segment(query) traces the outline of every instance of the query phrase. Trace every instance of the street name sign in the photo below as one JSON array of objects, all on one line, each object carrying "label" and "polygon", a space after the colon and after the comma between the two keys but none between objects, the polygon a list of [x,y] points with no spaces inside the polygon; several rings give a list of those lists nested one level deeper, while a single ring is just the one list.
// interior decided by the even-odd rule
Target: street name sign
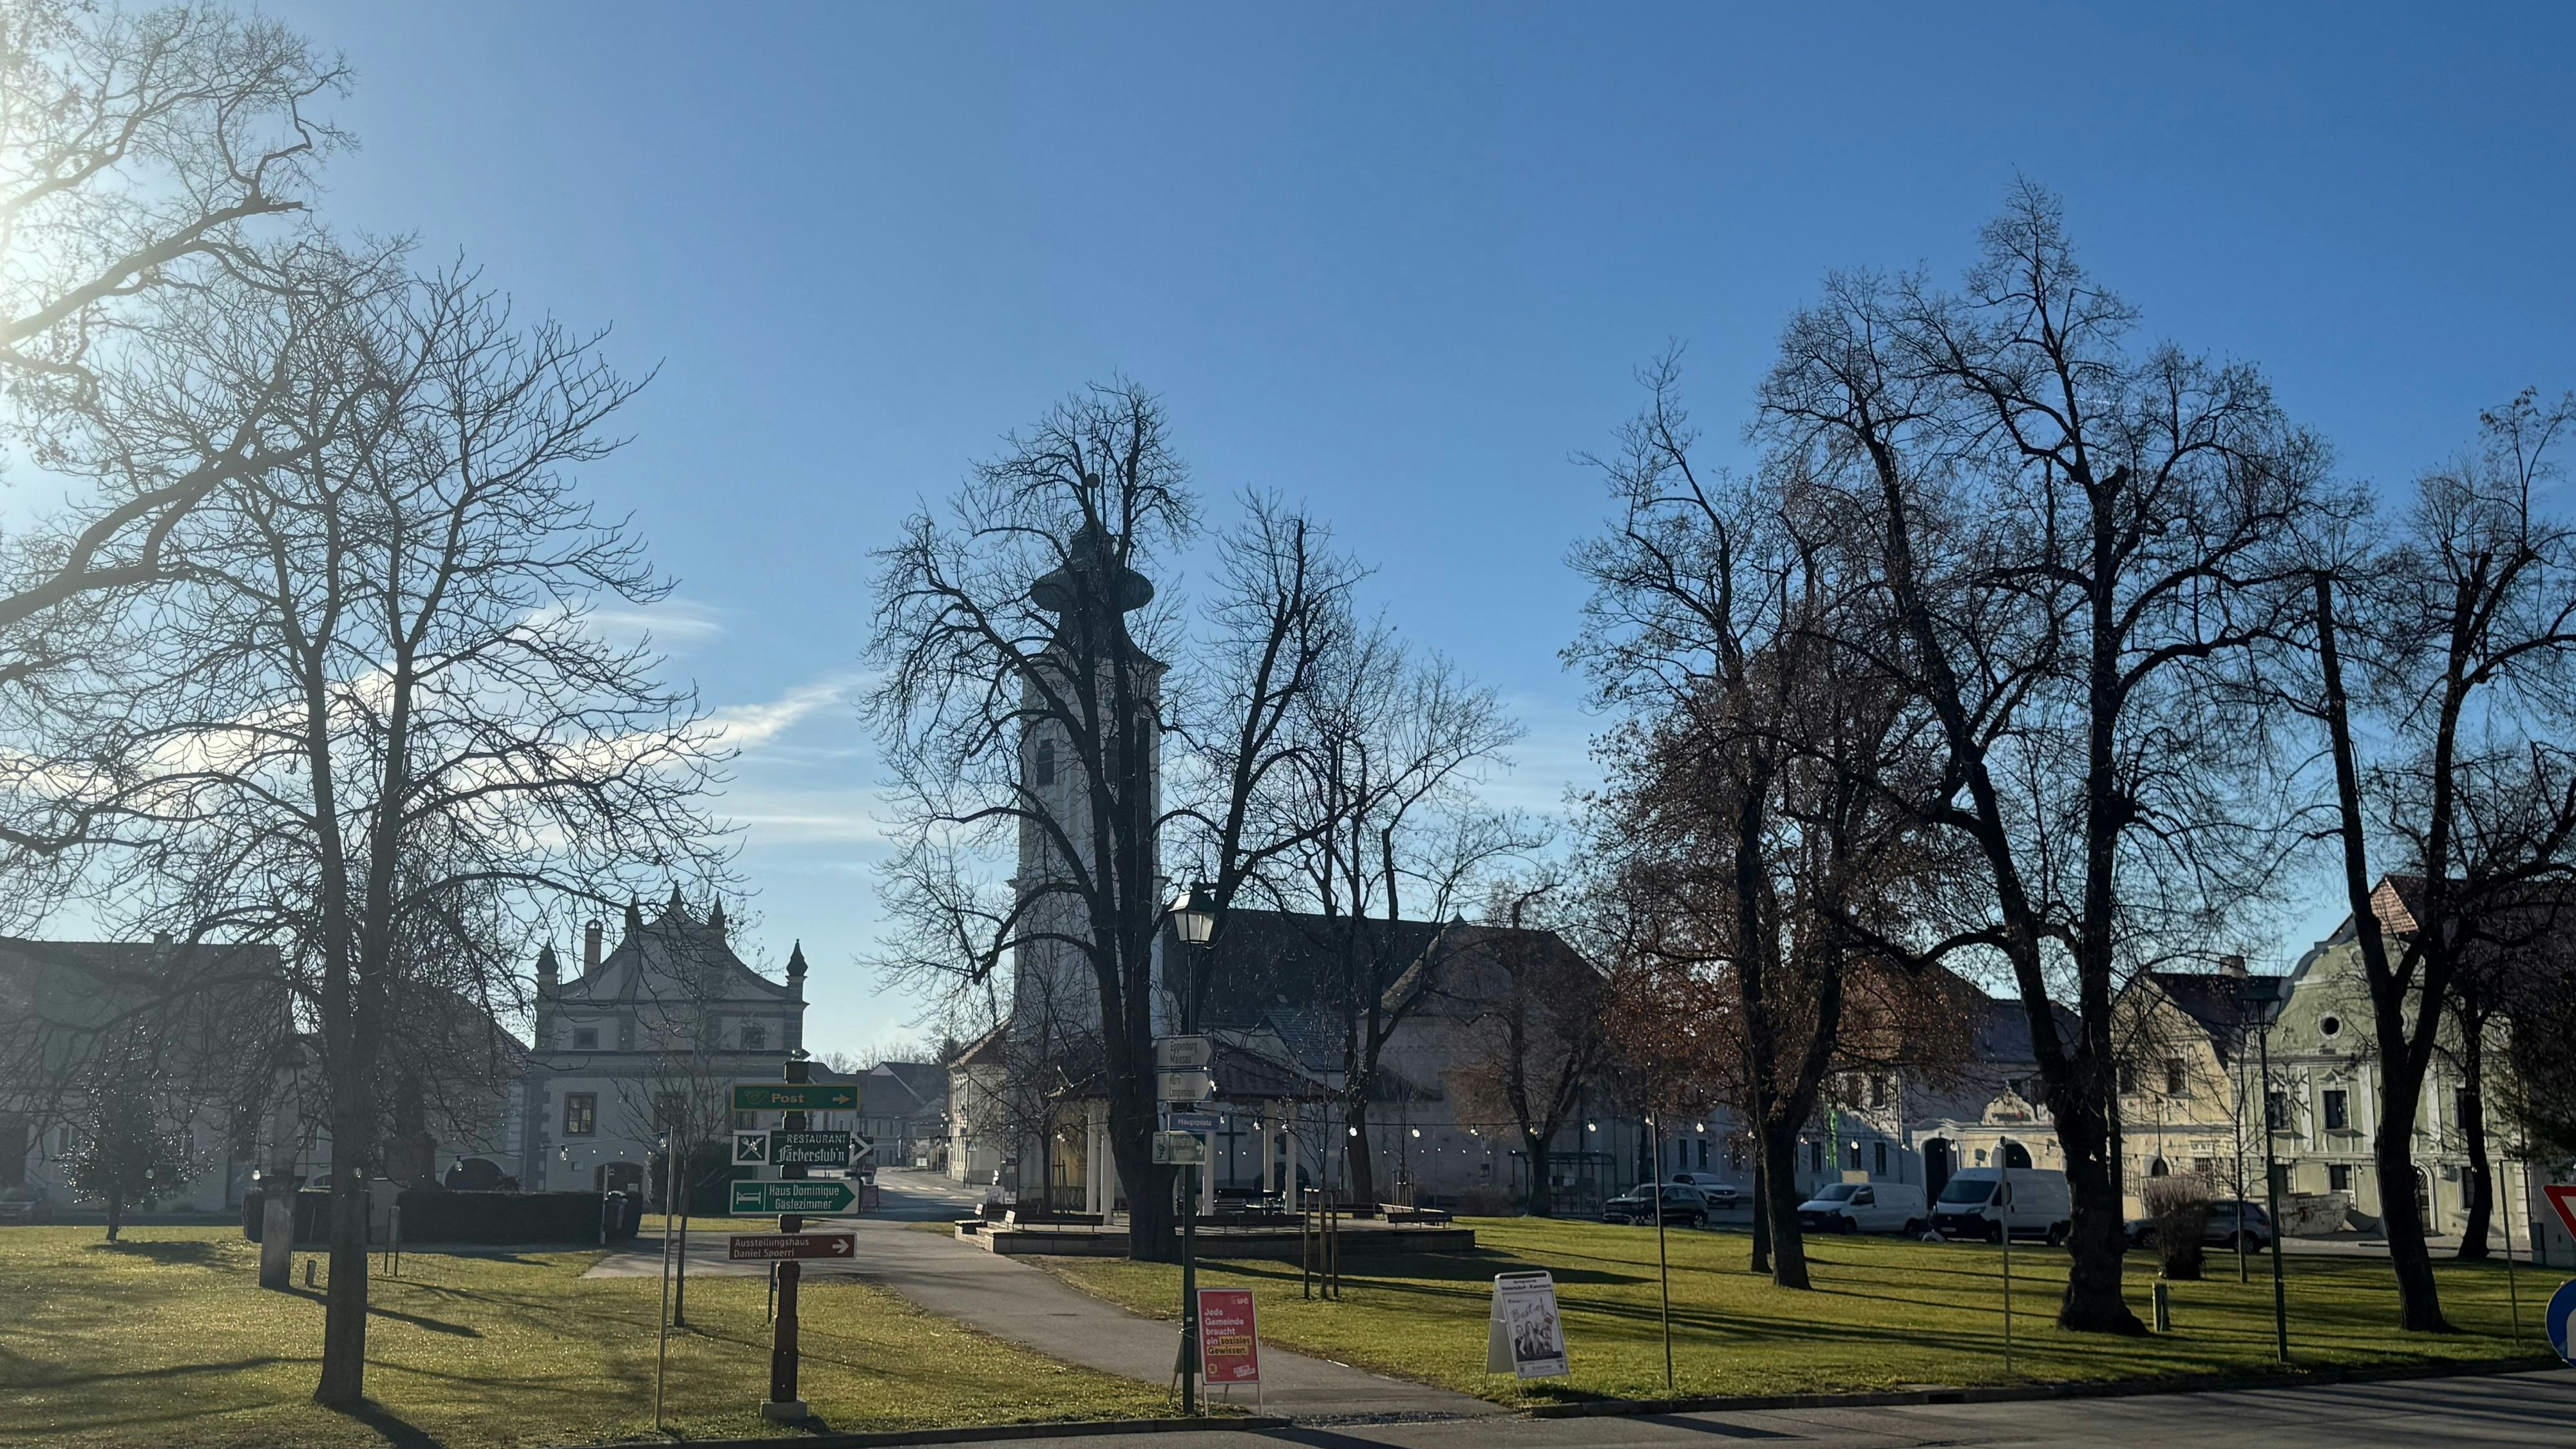
[{"label": "street name sign", "polygon": [[1219,1130],[1219,1115],[1212,1111],[1174,1110],[1166,1109],[1165,1130],[1190,1133],[1213,1133]]},{"label": "street name sign", "polygon": [[1160,1070],[1171,1071],[1208,1067],[1212,1060],[1212,1040],[1205,1036],[1175,1036],[1159,1039],[1156,1043],[1156,1064]]},{"label": "street name sign", "polygon": [[1158,1101],[1193,1104],[1210,1100],[1215,1092],[1211,1075],[1204,1069],[1158,1072]]},{"label": "street name sign", "polygon": [[1186,1132],[1159,1132],[1154,1137],[1152,1161],[1158,1164],[1182,1166],[1189,1165],[1203,1165],[1207,1159],[1205,1140],[1195,1134]]},{"label": "street name sign", "polygon": [[845,1131],[781,1131],[770,1133],[770,1162],[780,1166],[843,1166],[849,1161],[853,1135]]},{"label": "street name sign", "polygon": [[763,1111],[856,1111],[860,1104],[860,1091],[857,1083],[830,1083],[736,1082],[731,1087],[731,1110],[738,1112]]},{"label": "street name sign", "polygon": [[855,1235],[850,1233],[797,1233],[789,1234],[736,1235],[728,1241],[728,1261],[779,1261],[817,1259],[851,1260],[855,1255]]},{"label": "street name sign", "polygon": [[830,1214],[844,1212],[857,1198],[846,1183],[833,1179],[738,1181],[731,1184],[731,1212],[738,1215],[763,1214]]},{"label": "street name sign", "polygon": [[770,1149],[770,1134],[765,1131],[734,1131],[732,1163],[738,1166],[765,1166],[771,1164]]}]

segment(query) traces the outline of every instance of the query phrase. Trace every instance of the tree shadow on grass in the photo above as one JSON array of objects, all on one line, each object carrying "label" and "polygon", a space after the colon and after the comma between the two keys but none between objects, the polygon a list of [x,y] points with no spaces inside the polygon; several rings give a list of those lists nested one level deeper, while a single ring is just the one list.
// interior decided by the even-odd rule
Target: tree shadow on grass
[{"label": "tree shadow on grass", "polygon": [[[368,1307],[369,1316],[403,1323],[429,1331],[465,1338],[480,1339],[485,1336],[481,1331],[468,1325],[452,1323],[391,1309],[371,1301]],[[321,1290],[291,1287],[286,1290],[291,1296],[300,1297],[319,1305],[327,1304],[327,1294]]]},{"label": "tree shadow on grass", "polygon": [[218,1256],[218,1244],[206,1241],[178,1240],[115,1241],[88,1244],[87,1251],[143,1259],[162,1265],[208,1265]]},{"label": "tree shadow on grass", "polygon": [[445,1449],[444,1441],[395,1414],[370,1398],[352,1406],[324,1406],[332,1412],[363,1426],[397,1449]]}]

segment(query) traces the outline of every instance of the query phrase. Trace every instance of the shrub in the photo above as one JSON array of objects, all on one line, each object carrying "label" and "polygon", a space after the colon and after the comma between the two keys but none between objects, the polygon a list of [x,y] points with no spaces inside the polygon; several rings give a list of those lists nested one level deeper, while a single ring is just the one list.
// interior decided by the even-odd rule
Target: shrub
[{"label": "shrub", "polygon": [[2210,1196],[2206,1185],[2192,1179],[2162,1178],[2151,1180],[2142,1194],[2152,1225],[2162,1276],[2170,1280],[2196,1280],[2202,1277],[2205,1256],[2204,1237],[2210,1217]]}]

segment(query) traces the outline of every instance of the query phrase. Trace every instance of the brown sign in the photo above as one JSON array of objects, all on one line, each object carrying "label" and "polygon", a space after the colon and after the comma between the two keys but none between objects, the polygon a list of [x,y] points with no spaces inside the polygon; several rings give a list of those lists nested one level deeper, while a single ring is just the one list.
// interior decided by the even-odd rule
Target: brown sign
[{"label": "brown sign", "polygon": [[729,1261],[776,1261],[810,1259],[852,1259],[855,1252],[855,1235],[848,1233],[796,1233],[790,1234],[734,1235],[728,1242]]}]

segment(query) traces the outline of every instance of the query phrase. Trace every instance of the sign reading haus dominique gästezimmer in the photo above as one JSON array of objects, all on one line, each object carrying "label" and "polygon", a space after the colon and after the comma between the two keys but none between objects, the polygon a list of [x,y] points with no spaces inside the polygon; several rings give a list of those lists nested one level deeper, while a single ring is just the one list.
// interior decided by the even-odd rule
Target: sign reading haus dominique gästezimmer
[{"label": "sign reading haus dominique g\u00e4stezimmer", "polygon": [[736,1215],[769,1214],[833,1214],[845,1211],[857,1198],[845,1182],[834,1179],[739,1181],[730,1184],[730,1211]]}]

